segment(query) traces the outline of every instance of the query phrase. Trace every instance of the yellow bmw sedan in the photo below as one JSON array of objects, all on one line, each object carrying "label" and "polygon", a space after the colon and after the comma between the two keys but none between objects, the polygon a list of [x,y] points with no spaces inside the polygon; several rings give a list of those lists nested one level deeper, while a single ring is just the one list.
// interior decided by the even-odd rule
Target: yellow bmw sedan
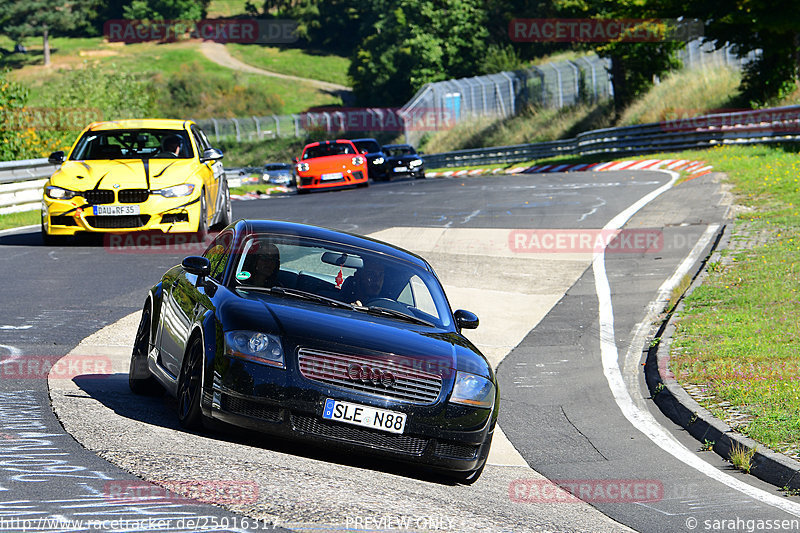
[{"label": "yellow bmw sedan", "polygon": [[42,207],[42,235],[46,243],[81,232],[110,233],[149,231],[168,233],[196,233],[202,239],[210,226],[227,226],[231,220],[230,196],[221,161],[223,153],[212,147],[203,131],[192,121],[156,119],[136,119],[93,123],[86,127],[68,153],[54,151],[49,158],[49,162],[62,165],[45,184]]}]

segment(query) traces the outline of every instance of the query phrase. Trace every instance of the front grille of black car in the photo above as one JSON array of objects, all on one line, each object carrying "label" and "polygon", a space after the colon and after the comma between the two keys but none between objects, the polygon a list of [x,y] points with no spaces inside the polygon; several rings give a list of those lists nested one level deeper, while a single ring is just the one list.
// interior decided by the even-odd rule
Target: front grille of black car
[{"label": "front grille of black car", "polygon": [[77,224],[73,217],[64,215],[50,216],[50,225],[67,226],[77,226]]},{"label": "front grille of black car", "polygon": [[313,417],[295,415],[291,415],[290,419],[294,429],[306,433],[334,439],[372,446],[378,448],[414,455],[423,455],[427,443],[427,439],[405,435],[393,434],[336,423],[326,423]]},{"label": "front grille of black car", "polygon": [[461,459],[468,460],[474,459],[477,453],[479,446],[446,441],[437,441],[435,449],[435,454],[439,456]]},{"label": "front grille of black car", "polygon": [[[301,348],[298,352],[298,361],[301,374],[308,379],[357,392],[419,404],[429,404],[435,402],[441,393],[442,381],[440,376],[414,368],[413,360],[405,364],[359,356],[339,354]],[[364,379],[367,368],[376,379]],[[376,376],[384,376],[391,373],[391,379],[381,379]]]},{"label": "front grille of black car", "polygon": [[117,216],[87,216],[86,220],[89,225],[98,229],[116,229],[137,228],[146,225],[150,217],[149,215],[121,215]]},{"label": "front grille of black car", "polygon": [[221,397],[221,409],[225,411],[272,422],[278,422],[282,420],[281,408],[235,397],[226,394]]},{"label": "front grille of black car", "polygon": [[99,189],[97,190],[90,190],[77,193],[84,198],[88,203],[93,205],[100,204],[109,204],[114,202],[114,190],[103,190]]},{"label": "front grille of black car", "polygon": [[118,192],[119,202],[122,203],[140,203],[144,202],[148,199],[149,195],[149,191],[146,189],[125,189]]}]

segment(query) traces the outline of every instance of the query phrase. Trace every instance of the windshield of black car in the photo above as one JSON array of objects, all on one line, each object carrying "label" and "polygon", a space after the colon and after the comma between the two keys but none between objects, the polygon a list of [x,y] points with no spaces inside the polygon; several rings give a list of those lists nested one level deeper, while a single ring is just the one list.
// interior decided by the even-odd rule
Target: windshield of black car
[{"label": "windshield of black car", "polygon": [[146,159],[185,159],[192,158],[194,154],[187,132],[183,130],[149,129],[137,129],[135,130],[111,130],[87,131],[79,140],[70,156],[70,160]]},{"label": "windshield of black car", "polygon": [[[398,313],[408,316],[407,321],[447,328],[451,323],[450,310],[440,284],[433,274],[418,264],[362,248],[352,247],[328,241],[270,234],[254,235],[243,242],[240,253],[234,260],[233,283],[235,288],[275,288],[274,296],[303,297],[293,292],[300,292],[343,303],[357,311],[375,313],[377,309],[388,310],[381,315],[389,318],[404,319]],[[330,302],[319,301],[330,306]]]},{"label": "windshield of black car", "polygon": [[380,151],[380,146],[377,142],[371,141],[360,141],[355,143],[354,143],[359,151],[362,153],[375,153]]},{"label": "windshield of black car", "polygon": [[353,154],[355,153],[352,145],[348,143],[331,143],[308,147],[303,154],[302,159],[309,159],[334,155]]},{"label": "windshield of black car", "polygon": [[408,155],[415,155],[416,152],[412,148],[408,147],[402,147],[400,148],[393,148],[388,150],[388,155],[395,157],[399,156]]}]

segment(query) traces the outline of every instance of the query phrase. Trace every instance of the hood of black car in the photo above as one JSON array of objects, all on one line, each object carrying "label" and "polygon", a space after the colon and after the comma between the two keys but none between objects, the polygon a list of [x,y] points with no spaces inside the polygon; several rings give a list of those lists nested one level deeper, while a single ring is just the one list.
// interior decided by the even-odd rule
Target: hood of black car
[{"label": "hood of black car", "polygon": [[296,347],[370,357],[380,360],[387,360],[400,364],[409,364],[419,368],[416,362],[424,362],[424,370],[441,375],[451,372],[454,367],[455,355],[453,339],[449,338],[446,331],[417,325],[389,318],[373,316],[363,312],[332,308],[298,302],[287,305],[273,300],[264,304],[274,317],[285,339]]}]

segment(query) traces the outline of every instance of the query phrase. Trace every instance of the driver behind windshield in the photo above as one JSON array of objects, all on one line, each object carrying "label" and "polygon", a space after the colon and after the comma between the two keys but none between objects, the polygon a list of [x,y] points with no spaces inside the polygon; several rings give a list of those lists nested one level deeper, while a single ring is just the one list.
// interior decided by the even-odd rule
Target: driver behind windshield
[{"label": "driver behind windshield", "polygon": [[384,278],[385,272],[383,263],[374,259],[364,258],[364,266],[347,279],[342,289],[346,301],[360,306],[365,305],[371,300],[379,298],[384,282]]},{"label": "driver behind windshield", "polygon": [[244,262],[242,271],[248,273],[250,277],[244,278],[247,285],[259,287],[267,287],[280,286],[278,279],[279,268],[280,264],[280,253],[278,249],[274,244],[268,243],[256,243],[250,250]]}]

